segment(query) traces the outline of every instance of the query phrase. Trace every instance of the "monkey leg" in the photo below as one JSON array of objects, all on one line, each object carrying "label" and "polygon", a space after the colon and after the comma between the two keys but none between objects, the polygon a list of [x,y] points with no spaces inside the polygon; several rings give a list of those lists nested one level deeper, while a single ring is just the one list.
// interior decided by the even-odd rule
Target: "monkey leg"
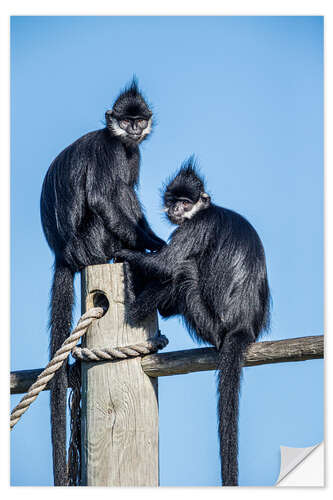
[{"label": "monkey leg", "polygon": [[170,312],[170,302],[169,298],[171,295],[171,285],[166,285],[156,280],[154,280],[149,282],[143,290],[130,305],[127,317],[131,323],[136,323],[141,321],[158,309],[160,310],[160,306],[166,308],[169,304],[169,310],[166,312]]},{"label": "monkey leg", "polygon": [[178,288],[178,293],[182,300],[182,305],[183,309],[182,313],[185,317],[192,331],[199,337],[204,340],[209,342],[219,348],[223,340],[223,333],[222,335],[223,325],[221,319],[214,315],[202,296],[200,285],[200,279],[198,269],[195,260],[188,260],[182,263],[181,269],[176,271],[176,277],[174,286]]},{"label": "monkey leg", "polygon": [[66,241],[63,253],[65,260],[71,267],[77,271],[89,265],[103,264],[108,262],[112,258],[114,251],[112,247],[112,238],[107,234],[103,225],[96,223],[95,226],[93,221],[86,223],[84,227],[79,232],[75,233]]}]

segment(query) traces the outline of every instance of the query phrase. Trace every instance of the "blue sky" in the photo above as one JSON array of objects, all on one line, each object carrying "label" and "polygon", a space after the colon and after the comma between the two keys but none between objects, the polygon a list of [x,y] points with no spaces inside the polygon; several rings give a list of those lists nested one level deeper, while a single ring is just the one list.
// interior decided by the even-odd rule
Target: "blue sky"
[{"label": "blue sky", "polygon": [[[42,181],[50,162],[66,146],[85,133],[103,126],[104,113],[111,105],[119,90],[135,73],[155,112],[157,124],[153,136],[143,145],[140,196],[154,230],[165,239],[172,229],[162,218],[159,191],[162,183],[190,153],[196,154],[214,202],[240,212],[255,226],[264,243],[273,302],[272,327],[267,338],[274,339],[323,334],[323,18],[317,17],[12,17],[11,48],[11,313],[11,370],[43,367],[48,361],[48,303],[53,259],[42,234],[39,212],[39,200]],[[276,481],[279,470],[279,445],[303,447],[319,443],[323,438],[323,365],[321,360],[249,368],[244,370],[240,412],[240,484],[270,486]],[[215,373],[206,372],[182,376],[160,378],[159,385],[160,424],[160,477],[162,486],[214,486],[219,484]],[[11,433],[11,485],[48,485],[52,483],[49,426],[48,394],[43,392]],[[161,330],[169,337],[168,351],[196,347],[178,319],[160,321]],[[77,299],[75,318],[79,317],[79,283],[76,279]],[[18,402],[20,396],[12,396],[12,406]]]}]

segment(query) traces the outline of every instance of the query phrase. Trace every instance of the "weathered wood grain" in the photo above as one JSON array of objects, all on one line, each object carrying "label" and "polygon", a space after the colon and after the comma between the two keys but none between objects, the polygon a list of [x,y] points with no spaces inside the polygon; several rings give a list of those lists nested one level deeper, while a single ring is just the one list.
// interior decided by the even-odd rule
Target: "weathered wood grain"
[{"label": "weathered wood grain", "polygon": [[[274,363],[299,361],[303,361],[312,359],[323,358],[324,352],[324,336],[311,336],[275,341],[267,341],[254,344],[248,348],[245,358],[244,366],[251,366]],[[165,353],[153,354],[148,355],[142,358],[142,367],[145,373],[152,377],[165,376],[190,373],[200,371],[215,370],[217,366],[217,353],[215,348],[199,348]]]},{"label": "weathered wood grain", "polygon": [[[38,376],[42,373],[43,369],[34,369],[30,370],[26,370],[14,371],[10,373],[10,394],[17,394],[26,393],[30,387],[36,380]],[[49,390],[49,383],[46,387],[44,390]]]},{"label": "weathered wood grain", "polygon": [[[140,358],[114,362],[82,363],[82,484],[90,486],[158,486],[158,418],[157,379],[152,379],[143,372]],[[100,291],[104,293],[109,302],[109,308],[105,315],[89,329],[84,339],[85,345],[90,348],[98,348],[106,346],[114,347],[134,344],[154,335],[158,327],[156,314],[147,319],[140,327],[130,327],[124,320],[125,305],[124,292],[124,275],[123,264],[89,266],[82,273],[82,303],[88,309],[93,306],[94,295]]]}]

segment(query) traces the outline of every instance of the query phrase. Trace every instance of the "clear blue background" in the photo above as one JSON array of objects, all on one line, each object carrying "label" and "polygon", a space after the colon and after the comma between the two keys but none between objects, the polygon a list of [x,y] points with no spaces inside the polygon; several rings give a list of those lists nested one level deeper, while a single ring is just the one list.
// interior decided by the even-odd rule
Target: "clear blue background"
[{"label": "clear blue background", "polygon": [[[274,339],[323,334],[323,17],[13,17],[11,40],[12,167],[11,172],[12,281],[11,292],[11,350],[12,370],[42,367],[48,362],[48,305],[53,259],[42,234],[39,212],[39,200],[42,181],[50,162],[66,146],[85,133],[103,126],[104,112],[109,109],[120,88],[136,73],[142,88],[153,106],[158,121],[154,134],[143,146],[140,195],[151,224],[158,234],[167,239],[171,229],[163,219],[158,191],[162,183],[190,153],[196,153],[214,202],[237,211],[247,217],[256,228],[265,246],[273,302],[272,329],[267,338]],[[274,485],[279,472],[280,445],[303,447],[314,445],[323,439],[323,366],[321,360],[271,365],[244,369],[240,414],[240,485]],[[215,373],[207,372],[159,379],[160,429],[160,477],[162,486],[214,486],[219,484]],[[42,393],[12,432],[11,485],[52,485],[48,393]],[[195,347],[178,319],[159,322],[169,341],[168,351]],[[16,405],[21,396],[12,396],[12,405]],[[79,298],[74,317],[79,318]]]}]

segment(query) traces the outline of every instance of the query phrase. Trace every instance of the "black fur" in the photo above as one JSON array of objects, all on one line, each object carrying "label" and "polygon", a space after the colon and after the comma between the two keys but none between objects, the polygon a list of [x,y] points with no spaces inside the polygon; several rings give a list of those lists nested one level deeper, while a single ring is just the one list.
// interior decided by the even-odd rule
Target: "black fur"
[{"label": "black fur", "polygon": [[[41,217],[43,229],[48,243],[55,255],[55,271],[51,297],[51,331],[50,354],[52,356],[69,334],[71,326],[73,297],[73,276],[85,266],[105,263],[114,258],[117,251],[126,248],[142,251],[146,249],[159,250],[165,243],[153,233],[142,211],[136,192],[139,175],[140,155],[138,145],[148,134],[138,137],[137,132],[142,132],[131,119],[141,117],[147,120],[151,119],[152,114],[138,89],[136,80],[120,94],[112,110],[106,113],[107,124],[106,128],[89,133],[76,141],[57,156],[51,165],[44,180],[41,197]],[[65,427],[66,415],[66,391],[65,387],[66,367],[64,366],[54,379],[51,398],[51,419],[55,485],[65,485],[67,480],[66,465],[66,431]],[[126,133],[113,120],[119,120],[125,115],[130,124]],[[116,135],[120,131],[122,135]]]},{"label": "black fur", "polygon": [[198,340],[212,344],[218,351],[218,413],[223,485],[238,485],[238,412],[241,365],[244,352],[249,344],[255,341],[263,330],[269,327],[269,292],[264,251],[262,244],[256,232],[246,219],[231,210],[214,205],[204,190],[204,183],[189,159],[182,167],[179,172],[166,188],[164,195],[164,202],[170,219],[186,213],[187,208],[182,208],[180,199],[191,200],[193,204],[201,203],[201,209],[189,220],[183,219],[171,236],[169,244],[156,254],[144,255],[127,250],[121,251],[118,255],[129,262],[131,267],[145,272],[152,281],[132,304],[130,314],[132,321],[141,320],[157,307],[164,317],[181,314],[190,333]]}]

